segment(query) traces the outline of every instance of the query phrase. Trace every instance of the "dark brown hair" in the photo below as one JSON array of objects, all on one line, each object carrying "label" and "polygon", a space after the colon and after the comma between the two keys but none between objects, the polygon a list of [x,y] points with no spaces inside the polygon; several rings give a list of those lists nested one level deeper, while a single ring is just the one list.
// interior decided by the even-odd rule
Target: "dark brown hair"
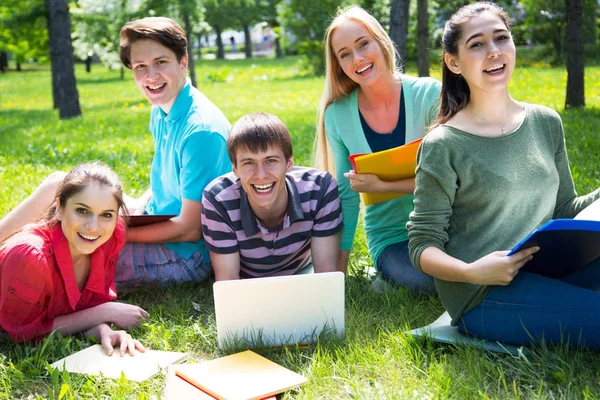
[{"label": "dark brown hair", "polygon": [[131,70],[131,45],[140,40],[145,40],[149,39],[158,42],[175,53],[178,62],[180,62],[183,56],[187,54],[187,40],[184,30],[174,21],[165,17],[149,17],[143,19],[132,21],[123,26],[120,32],[121,37],[120,44],[120,58],[123,65]]},{"label": "dark brown hair", "polygon": [[275,147],[281,149],[287,162],[293,156],[292,141],[289,132],[284,123],[278,118],[271,114],[263,112],[258,112],[245,115],[235,122],[227,139],[227,148],[229,157],[232,164],[236,167],[236,157],[238,149],[243,148],[255,153],[267,151],[269,147]]},{"label": "dark brown hair", "polygon": [[[110,189],[118,205],[118,209],[123,213],[127,212],[124,202],[121,182],[115,172],[110,169],[107,165],[99,162],[93,162],[78,165],[68,172],[56,191],[55,197],[58,201],[61,207],[65,207],[68,200],[73,196],[81,192],[91,185],[96,184]],[[56,222],[57,206],[55,201],[49,208],[44,218],[47,222]]]},{"label": "dark brown hair", "polygon": [[487,1],[474,3],[461,8],[446,22],[442,39],[442,87],[440,97],[440,112],[438,118],[432,128],[445,123],[466,106],[470,99],[470,90],[466,81],[460,74],[456,74],[449,69],[444,60],[444,55],[447,53],[456,56],[458,53],[458,42],[463,33],[462,28],[464,23],[486,11],[490,11],[496,14],[504,23],[509,30],[510,28],[510,19],[506,12],[496,4]]}]

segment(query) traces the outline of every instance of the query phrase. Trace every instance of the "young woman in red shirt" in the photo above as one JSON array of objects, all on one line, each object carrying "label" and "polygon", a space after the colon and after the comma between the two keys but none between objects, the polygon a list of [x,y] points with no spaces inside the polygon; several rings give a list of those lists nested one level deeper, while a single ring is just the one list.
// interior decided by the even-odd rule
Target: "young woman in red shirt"
[{"label": "young woman in red shirt", "polygon": [[98,339],[108,355],[112,355],[114,347],[119,346],[120,354],[134,354],[134,350],[145,351],[144,346],[123,330],[112,330],[111,324],[126,329],[136,326],[150,316],[146,311],[137,306],[112,301],[117,297],[114,279],[117,258],[126,240],[124,220],[118,215],[124,206],[121,184],[116,174],[102,163],[80,164],[68,173],[57,189],[54,203],[43,218],[36,223],[29,224],[3,242],[0,247],[0,328],[8,333],[11,339],[18,342],[40,340],[53,331],[66,335],[82,332],[87,336]]}]

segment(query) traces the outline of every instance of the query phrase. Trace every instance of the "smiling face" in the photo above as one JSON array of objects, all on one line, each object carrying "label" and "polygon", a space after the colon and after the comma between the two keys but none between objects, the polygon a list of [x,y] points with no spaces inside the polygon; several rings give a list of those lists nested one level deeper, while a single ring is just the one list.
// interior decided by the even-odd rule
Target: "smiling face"
[{"label": "smiling face", "polygon": [[283,152],[279,147],[269,146],[265,152],[252,152],[243,148],[237,149],[235,165],[233,169],[234,174],[240,179],[242,187],[247,194],[249,203],[256,216],[263,221],[278,217],[287,210],[288,199],[285,175],[293,166],[293,156],[286,160]]},{"label": "smiling face", "polygon": [[485,11],[465,22],[462,27],[462,34],[458,42],[458,54],[454,55],[446,53],[443,60],[451,71],[464,77],[472,92],[479,89],[487,92],[501,90],[506,90],[514,69],[516,57],[515,46],[510,33],[504,22],[498,15],[491,11]]},{"label": "smiling face", "polygon": [[160,106],[163,111],[168,114],[176,98],[186,81],[186,75],[188,58],[185,54],[179,62],[174,52],[157,41],[149,39],[135,41],[131,46],[131,65],[135,81],[139,89],[151,103],[156,106]]},{"label": "smiling face", "polygon": [[370,86],[377,82],[383,77],[390,75],[383,52],[378,42],[371,34],[364,24],[350,19],[345,21],[336,28],[331,37],[331,46],[337,60],[344,73],[353,81],[362,86]]},{"label": "smiling face", "polygon": [[116,227],[118,216],[118,203],[110,188],[93,183],[89,185],[83,190],[70,197],[63,208],[57,203],[57,218],[61,223],[62,230],[69,244],[71,255],[74,259],[80,256],[91,254],[111,237]]}]

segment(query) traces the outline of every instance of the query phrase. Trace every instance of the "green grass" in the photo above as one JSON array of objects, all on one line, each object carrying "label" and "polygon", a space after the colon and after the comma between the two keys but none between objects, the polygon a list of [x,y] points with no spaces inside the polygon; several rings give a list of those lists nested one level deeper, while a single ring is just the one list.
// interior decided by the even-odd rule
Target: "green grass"
[{"label": "green grass", "polygon": [[[306,349],[258,350],[263,355],[308,377],[309,383],[297,391],[286,393],[284,399],[491,398],[505,399],[556,398],[600,398],[600,359],[596,353],[538,346],[526,356],[514,357],[465,348],[439,345],[407,336],[403,331],[432,322],[443,311],[436,297],[417,296],[400,289],[375,293],[360,271],[369,264],[363,232],[359,232],[352,260],[352,271],[347,280],[346,311],[346,339],[342,341],[325,340]],[[80,162],[99,159],[109,163],[122,177],[127,192],[139,194],[147,185],[153,145],[148,130],[149,105],[138,91],[128,73],[125,81],[119,80],[119,71],[107,71],[94,64],[92,74],[86,74],[81,66],[77,68],[78,85],[83,117],[62,122],[51,108],[50,75],[46,69],[0,75],[0,216],[17,204],[52,170],[69,168]],[[282,61],[268,59],[202,62],[197,67],[198,87],[220,107],[232,122],[248,112],[265,111],[278,115],[288,126],[293,136],[296,164],[308,164],[315,130],[315,113],[323,83],[322,79],[306,76],[297,68],[297,59],[289,58]],[[0,399],[34,398],[157,398],[162,392],[165,378],[158,376],[141,384],[126,381],[49,372],[47,364],[90,345],[82,336],[60,338],[54,336],[39,344],[16,345],[0,337]],[[558,110],[563,118],[573,175],[580,194],[598,188],[600,169],[599,139],[600,129],[600,66],[586,68],[586,109],[563,111],[566,77],[564,68],[518,67],[512,82],[511,93],[516,99],[547,105]],[[135,293],[122,298],[148,310],[152,318],[131,333],[152,349],[188,351],[197,359],[215,358],[224,354],[216,347],[215,318],[210,284],[206,283]],[[408,72],[414,74],[415,68],[409,65]]]}]

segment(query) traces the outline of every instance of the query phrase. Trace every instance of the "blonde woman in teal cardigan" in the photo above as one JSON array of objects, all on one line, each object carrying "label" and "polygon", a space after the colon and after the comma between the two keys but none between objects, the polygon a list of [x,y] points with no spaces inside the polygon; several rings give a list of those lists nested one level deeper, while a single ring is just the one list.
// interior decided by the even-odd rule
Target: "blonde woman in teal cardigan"
[{"label": "blonde woman in teal cardigan", "polygon": [[428,125],[435,120],[438,110],[437,104],[441,86],[439,82],[430,78],[414,78],[402,74],[397,66],[394,44],[377,20],[357,5],[339,11],[326,32],[326,82],[320,105],[315,158],[317,166],[335,174],[338,180],[344,220],[339,265],[340,270],[346,270],[358,220],[360,192],[401,192],[407,196],[367,206],[364,221],[370,255],[377,269],[386,281],[415,291],[436,292],[432,278],[414,269],[408,255],[406,223],[413,206],[414,178],[389,183],[382,181],[375,175],[354,173],[348,159],[351,154],[376,152],[399,146],[424,136]]}]

